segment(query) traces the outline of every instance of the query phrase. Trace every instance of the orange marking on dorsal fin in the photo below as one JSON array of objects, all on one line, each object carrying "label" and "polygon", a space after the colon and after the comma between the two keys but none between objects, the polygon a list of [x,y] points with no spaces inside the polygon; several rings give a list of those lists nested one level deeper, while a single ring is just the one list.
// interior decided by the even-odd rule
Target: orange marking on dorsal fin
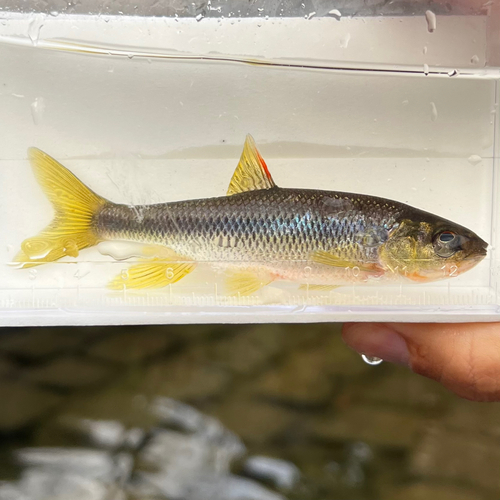
[{"label": "orange marking on dorsal fin", "polygon": [[244,148],[240,160],[231,180],[227,193],[228,196],[248,191],[270,189],[276,186],[274,182],[267,166],[264,160],[258,151],[252,136],[248,135],[245,141]]}]

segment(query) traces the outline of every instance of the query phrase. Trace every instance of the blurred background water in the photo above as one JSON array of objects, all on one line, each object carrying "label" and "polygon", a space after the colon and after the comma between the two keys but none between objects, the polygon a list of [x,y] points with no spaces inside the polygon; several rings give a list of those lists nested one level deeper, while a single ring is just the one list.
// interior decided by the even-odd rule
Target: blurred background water
[{"label": "blurred background water", "polygon": [[171,499],[264,500],[291,499],[370,500],[494,500],[500,497],[500,404],[478,404],[458,399],[437,384],[401,368],[384,364],[371,368],[342,343],[338,324],[306,325],[103,327],[4,330],[0,338],[0,500],[147,500]]}]

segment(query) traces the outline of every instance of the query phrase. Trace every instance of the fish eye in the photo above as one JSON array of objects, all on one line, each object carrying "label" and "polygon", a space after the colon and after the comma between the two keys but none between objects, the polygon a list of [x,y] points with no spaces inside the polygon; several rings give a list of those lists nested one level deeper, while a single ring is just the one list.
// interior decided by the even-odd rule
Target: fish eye
[{"label": "fish eye", "polygon": [[453,255],[461,249],[461,245],[465,239],[454,232],[446,230],[435,235],[433,241],[434,249],[437,255],[443,258],[447,258]]},{"label": "fish eye", "polygon": [[443,231],[439,236],[439,241],[442,243],[448,243],[454,240],[456,236],[455,233],[454,233],[450,231]]}]

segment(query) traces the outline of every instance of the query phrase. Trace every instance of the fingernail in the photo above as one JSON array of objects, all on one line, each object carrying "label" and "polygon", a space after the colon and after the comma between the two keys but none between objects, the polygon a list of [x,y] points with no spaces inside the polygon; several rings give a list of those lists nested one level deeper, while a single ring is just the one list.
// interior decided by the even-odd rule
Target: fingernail
[{"label": "fingernail", "polygon": [[379,357],[385,361],[402,365],[409,365],[409,352],[405,340],[394,330],[384,324],[364,323],[344,325],[343,338],[348,345],[359,353],[369,356]]}]

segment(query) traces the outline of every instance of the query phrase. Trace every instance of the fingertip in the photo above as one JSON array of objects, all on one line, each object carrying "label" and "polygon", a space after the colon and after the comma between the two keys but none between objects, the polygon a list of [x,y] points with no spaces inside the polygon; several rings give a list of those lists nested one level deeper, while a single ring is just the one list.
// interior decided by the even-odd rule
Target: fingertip
[{"label": "fingertip", "polygon": [[409,362],[410,356],[406,342],[402,336],[388,324],[376,323],[352,323],[343,325],[342,336],[347,345],[359,353],[369,356],[378,357],[388,362],[408,366]]}]

